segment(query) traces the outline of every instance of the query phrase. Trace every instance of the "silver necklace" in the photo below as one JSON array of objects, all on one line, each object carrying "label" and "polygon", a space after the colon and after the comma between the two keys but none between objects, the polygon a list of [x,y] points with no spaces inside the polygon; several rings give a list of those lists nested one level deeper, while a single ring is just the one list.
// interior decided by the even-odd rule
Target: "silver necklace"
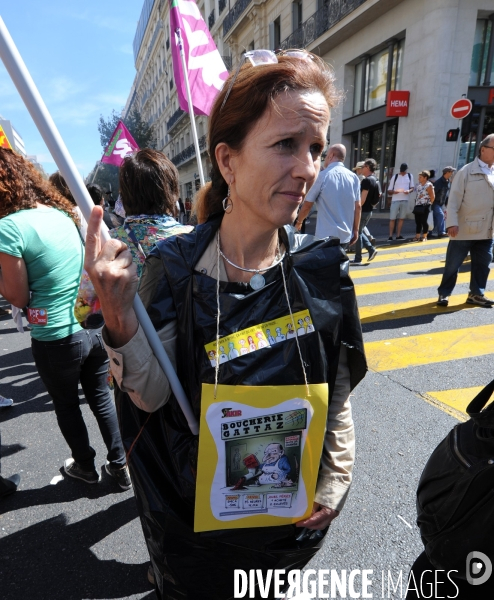
[{"label": "silver necklace", "polygon": [[[220,317],[221,313],[220,302],[220,254],[230,264],[238,269],[250,272],[256,272],[256,269],[245,269],[230,262],[221,251],[220,247],[219,232],[217,233],[217,263],[216,297],[217,305],[216,328],[216,347],[215,378],[214,397],[216,400],[219,375],[219,369],[220,363],[219,359],[220,327]],[[282,262],[284,255],[275,263],[262,271],[267,270],[281,263],[281,268],[284,291],[294,331],[295,331],[295,337],[304,378],[306,389],[306,397],[310,397],[310,391],[304,362],[299,342],[297,329],[296,329],[287,286],[286,278]],[[281,253],[278,241],[277,254]],[[264,278],[260,275],[263,281],[261,288],[264,286]]]},{"label": "silver necklace", "polygon": [[277,253],[274,263],[268,267],[261,269],[252,269],[244,268],[235,264],[227,258],[221,250],[220,246],[219,233],[217,240],[219,253],[226,262],[235,268],[242,271],[247,272],[254,273],[249,282],[249,284],[253,290],[257,290],[262,289],[265,285],[265,279],[261,272],[261,271],[265,272],[275,267],[281,263],[285,255],[280,256],[280,248],[278,242]]}]

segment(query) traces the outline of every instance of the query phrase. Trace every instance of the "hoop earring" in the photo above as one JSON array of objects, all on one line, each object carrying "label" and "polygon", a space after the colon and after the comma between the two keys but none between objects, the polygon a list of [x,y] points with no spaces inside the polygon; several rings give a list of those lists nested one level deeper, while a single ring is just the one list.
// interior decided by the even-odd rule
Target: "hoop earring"
[{"label": "hoop earring", "polygon": [[228,185],[228,192],[227,196],[223,199],[222,204],[223,209],[226,214],[230,214],[232,212],[233,208],[233,203],[231,199],[230,185],[229,187]]}]

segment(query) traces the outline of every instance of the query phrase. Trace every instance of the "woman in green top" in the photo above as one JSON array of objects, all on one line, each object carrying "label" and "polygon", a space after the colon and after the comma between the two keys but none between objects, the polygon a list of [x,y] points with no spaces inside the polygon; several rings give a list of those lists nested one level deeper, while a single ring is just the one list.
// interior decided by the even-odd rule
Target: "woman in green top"
[{"label": "woman in green top", "polygon": [[87,429],[79,406],[78,387],[80,382],[89,405],[95,416],[108,451],[106,470],[124,490],[131,487],[114,404],[107,384],[108,358],[101,339],[101,330],[83,330],[74,317],[74,305],[77,294],[83,262],[83,248],[77,228],[77,218],[73,206],[45,181],[31,163],[10,150],[0,148],[0,293],[8,302],[20,308],[27,307],[28,320],[31,326],[32,350],[38,372],[52,398],[60,429],[72,452],[72,458],[65,461],[64,468],[66,474],[89,483],[97,483],[101,478],[95,467],[95,452],[90,445]]}]

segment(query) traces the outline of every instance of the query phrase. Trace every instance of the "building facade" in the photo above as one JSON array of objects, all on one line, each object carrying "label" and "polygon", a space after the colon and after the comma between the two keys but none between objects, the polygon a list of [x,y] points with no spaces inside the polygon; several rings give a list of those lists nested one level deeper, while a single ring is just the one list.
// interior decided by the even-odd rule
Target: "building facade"
[{"label": "building facade", "polygon": [[[173,73],[169,18],[169,10],[170,4],[168,0],[145,0],[134,39],[134,55],[136,70],[136,76],[123,115],[136,108],[141,114],[142,118],[155,127],[157,142],[157,148],[165,153],[177,167],[180,175],[180,195],[183,199],[192,198],[200,184],[198,168],[189,114],[180,110]],[[228,11],[225,0],[200,0],[198,6],[204,19],[208,24],[220,53],[224,54],[221,32],[222,20]],[[206,149],[207,117],[199,116],[195,119],[200,148],[203,171],[207,180],[211,168]],[[231,66],[231,60],[228,54],[224,59],[227,67]]]},{"label": "building facade", "polygon": [[9,142],[13,149],[20,154],[25,158],[26,156],[26,151],[24,142],[22,137],[19,133],[13,126],[10,120],[4,119],[0,114],[0,124]]},{"label": "building facade", "polygon": [[[466,163],[476,155],[479,139],[494,131],[494,5],[492,0],[239,0],[227,6],[201,0],[198,4],[210,27],[221,54],[229,56],[234,68],[246,50],[260,48],[305,48],[319,55],[333,66],[343,99],[333,110],[328,136],[329,143],[342,142],[347,148],[347,166],[351,167],[371,156],[378,162],[380,183],[385,186],[402,162],[408,163],[410,171],[415,174],[424,169],[435,169],[439,174],[444,166]],[[168,103],[160,122],[163,147],[171,159],[177,160],[183,183],[192,181],[187,157],[193,152],[188,141],[189,119]],[[409,91],[408,116],[388,116],[388,92]],[[460,123],[449,114],[452,104],[464,96],[470,98],[474,104],[473,112]],[[446,141],[447,130],[462,127],[458,144]],[[167,6],[159,13],[167,32]],[[136,63],[139,71],[145,52],[140,49]],[[171,58],[167,59],[168,81],[172,81]],[[198,119],[203,137],[206,130],[205,119]],[[150,115],[158,115],[158,99]],[[154,29],[150,26],[145,33],[152,39]],[[177,99],[169,89],[170,104]],[[381,208],[387,208],[384,195]]]}]

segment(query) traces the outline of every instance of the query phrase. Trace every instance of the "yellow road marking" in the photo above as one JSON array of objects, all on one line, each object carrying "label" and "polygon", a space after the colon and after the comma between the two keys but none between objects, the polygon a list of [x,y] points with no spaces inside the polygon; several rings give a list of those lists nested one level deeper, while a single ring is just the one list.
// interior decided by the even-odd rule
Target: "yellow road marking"
[{"label": "yellow road marking", "polygon": [[482,386],[480,387],[476,387],[456,389],[441,391],[435,391],[427,392],[427,395],[437,401],[465,414],[466,415],[466,409],[468,405],[483,388]]},{"label": "yellow road marking", "polygon": [[411,262],[404,264],[373,268],[369,267],[356,267],[351,269],[350,275],[353,280],[365,278],[382,276],[400,273],[409,273],[414,275],[416,271],[427,271],[436,268],[444,268],[445,264],[444,260],[439,261]]},{"label": "yellow road marking", "polygon": [[[441,274],[426,276],[417,275],[410,278],[393,280],[371,283],[355,284],[355,289],[358,296],[390,292],[395,292],[407,290],[422,289],[439,286],[441,279]],[[457,284],[470,282],[470,272],[458,274]]]},{"label": "yellow road marking", "polygon": [[362,323],[369,323],[434,314],[438,314],[456,312],[461,310],[474,309],[480,307],[466,303],[466,294],[450,296],[448,307],[436,306],[437,297],[424,299],[419,299],[398,303],[385,304],[374,306],[359,306],[360,319]]},{"label": "yellow road marking", "polygon": [[445,239],[423,242],[414,242],[404,243],[400,245],[396,245],[383,247],[378,247],[379,251],[384,253],[389,252],[396,252],[397,249],[401,250],[415,250],[419,248],[426,249],[437,247],[437,246],[446,247],[450,239],[443,238]]},{"label": "yellow road marking", "polygon": [[369,366],[372,370],[380,372],[427,364],[437,363],[485,355],[494,353],[494,325],[487,325],[468,328],[382,340],[365,344],[366,352]]},{"label": "yellow road marking", "polygon": [[[376,263],[400,260],[407,260],[411,258],[433,256],[441,255],[446,256],[446,247],[439,247],[437,248],[426,248],[419,250],[396,252],[387,254],[378,248],[378,253],[376,257],[372,262],[373,266]],[[421,246],[413,246],[414,249]],[[365,258],[364,254],[362,258]]]}]

